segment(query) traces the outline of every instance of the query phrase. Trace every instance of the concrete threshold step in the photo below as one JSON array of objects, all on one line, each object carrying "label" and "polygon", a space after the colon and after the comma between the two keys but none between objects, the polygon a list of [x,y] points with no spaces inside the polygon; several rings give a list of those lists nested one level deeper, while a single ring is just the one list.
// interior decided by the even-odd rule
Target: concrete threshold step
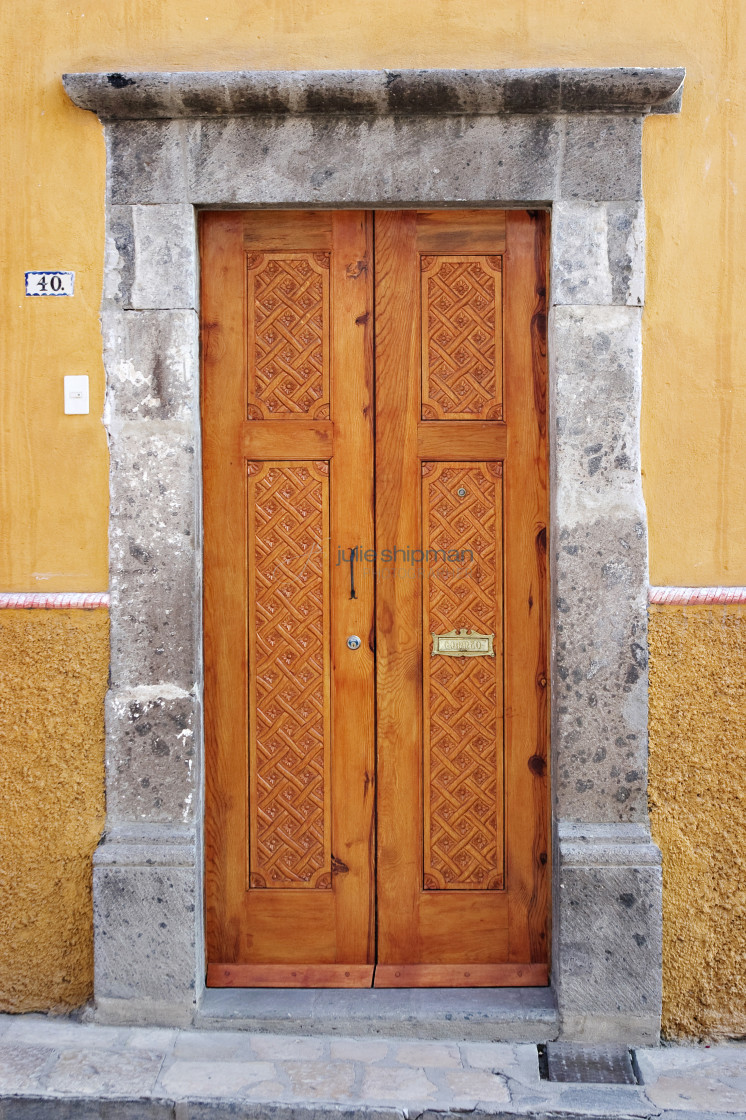
[{"label": "concrete threshold step", "polygon": [[557,1010],[552,988],[473,989],[206,989],[195,1017],[195,1027],[277,1033],[402,1037],[418,1039],[540,1043],[555,1040],[559,1030]]}]

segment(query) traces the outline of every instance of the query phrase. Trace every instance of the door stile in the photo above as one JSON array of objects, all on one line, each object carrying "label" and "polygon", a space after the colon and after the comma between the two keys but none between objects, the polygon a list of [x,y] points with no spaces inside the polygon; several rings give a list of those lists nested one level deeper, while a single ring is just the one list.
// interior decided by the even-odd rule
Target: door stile
[{"label": "door stile", "polygon": [[[332,276],[336,330],[332,403],[335,436],[332,487],[333,542],[341,551],[332,556],[331,625],[333,729],[333,871],[337,916],[337,958],[344,963],[357,960],[363,947],[367,962],[375,961],[375,648],[373,640],[375,588],[374,568],[375,530],[374,524],[373,223],[371,213],[342,211],[332,214],[333,245]],[[350,598],[350,571],[344,562],[335,562],[354,548],[368,555],[366,560],[357,555],[354,570],[356,599]],[[346,639],[353,635],[362,639],[358,650],[349,650]],[[349,866],[361,870],[354,878],[350,877]]]},{"label": "door stile", "polygon": [[511,653],[506,665],[506,776],[510,795],[506,802],[508,875],[516,890],[510,904],[510,961],[548,960],[548,923],[550,871],[548,761],[549,714],[548,628],[549,604],[548,542],[547,315],[548,213],[540,211],[509,213],[506,229],[506,274],[510,277],[505,296],[505,387],[508,443],[506,461],[505,569],[509,592],[506,598],[506,644]]},{"label": "door stile", "polygon": [[420,767],[422,640],[419,588],[414,584],[404,558],[384,561],[385,556],[407,551],[418,540],[420,521],[420,476],[417,449],[417,427],[419,408],[419,380],[417,362],[418,283],[413,268],[413,250],[418,218],[414,211],[376,212],[376,523],[380,569],[377,592],[378,828],[378,965],[411,960],[411,927],[418,904],[422,850],[419,823],[422,795]]}]

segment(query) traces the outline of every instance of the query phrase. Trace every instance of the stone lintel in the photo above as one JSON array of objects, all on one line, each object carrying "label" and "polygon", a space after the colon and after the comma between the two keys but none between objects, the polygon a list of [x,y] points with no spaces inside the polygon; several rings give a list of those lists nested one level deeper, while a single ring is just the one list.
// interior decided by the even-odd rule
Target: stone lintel
[{"label": "stone lintel", "polygon": [[477,115],[612,112],[642,113],[678,111],[685,72],[683,68],[623,68],[606,68],[380,70],[74,73],[62,76],[66,91],[77,106],[95,113],[103,120],[224,116],[317,114],[326,116],[343,114],[408,116]]}]

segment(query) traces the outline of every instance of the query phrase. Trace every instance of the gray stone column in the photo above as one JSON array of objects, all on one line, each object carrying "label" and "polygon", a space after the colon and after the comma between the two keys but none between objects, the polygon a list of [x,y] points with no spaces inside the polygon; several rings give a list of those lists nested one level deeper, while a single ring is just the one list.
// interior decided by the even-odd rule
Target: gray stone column
[{"label": "gray stone column", "polygon": [[[194,210],[185,204],[115,205],[107,209],[107,269],[102,316],[107,387],[105,418],[110,451],[111,676],[106,705],[107,829],[94,860],[95,986],[98,1017],[111,1021],[188,1024],[202,983],[201,911],[200,636],[200,559],[197,265]],[[119,198],[127,187],[118,181]]]},{"label": "gray stone column", "polygon": [[647,528],[641,481],[639,434],[642,370],[641,329],[644,277],[644,227],[642,202],[634,198],[616,202],[558,201],[553,208],[550,336],[553,618],[552,769],[555,862],[553,940],[553,972],[563,1037],[587,1041],[654,1042],[659,1038],[661,998],[661,856],[650,838],[647,809]]}]

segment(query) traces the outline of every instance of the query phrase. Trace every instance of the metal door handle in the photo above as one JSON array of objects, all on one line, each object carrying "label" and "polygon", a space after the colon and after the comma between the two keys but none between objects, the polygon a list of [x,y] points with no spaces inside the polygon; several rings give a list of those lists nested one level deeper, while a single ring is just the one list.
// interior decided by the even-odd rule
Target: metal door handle
[{"label": "metal door handle", "polygon": [[354,564],[356,548],[352,548],[350,551],[350,557],[349,561],[350,565],[350,593],[349,598],[352,600],[357,598],[355,586],[354,571]]}]

